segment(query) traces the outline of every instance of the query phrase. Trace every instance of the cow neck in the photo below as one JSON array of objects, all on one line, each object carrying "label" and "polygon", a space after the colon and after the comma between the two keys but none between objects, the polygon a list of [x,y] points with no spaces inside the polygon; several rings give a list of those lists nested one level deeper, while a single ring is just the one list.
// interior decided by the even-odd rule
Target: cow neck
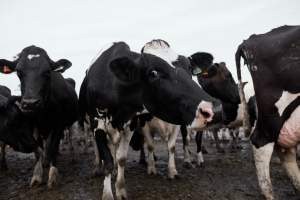
[{"label": "cow neck", "polygon": [[[112,112],[108,111],[105,115],[106,119],[111,117],[111,122],[113,127],[118,129],[121,130],[124,128],[124,124],[132,120],[132,118],[137,114],[135,113],[140,112],[143,110],[142,91],[142,87],[140,83],[134,83],[136,84],[120,85],[119,87],[121,94],[119,97],[120,101],[121,101],[118,107],[119,108]],[[137,90],[141,90],[138,93]]]},{"label": "cow neck", "polygon": [[223,112],[225,117],[224,122],[225,126],[226,125],[235,120],[238,114],[238,112],[239,104],[234,104],[226,102],[224,102],[222,101]]}]

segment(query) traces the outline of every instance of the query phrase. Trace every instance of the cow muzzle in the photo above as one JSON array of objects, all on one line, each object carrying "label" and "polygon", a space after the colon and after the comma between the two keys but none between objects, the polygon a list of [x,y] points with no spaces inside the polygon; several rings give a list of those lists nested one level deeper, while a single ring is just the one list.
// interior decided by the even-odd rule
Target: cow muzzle
[{"label": "cow muzzle", "polygon": [[33,112],[38,108],[40,104],[40,100],[38,99],[23,99],[22,98],[21,103],[19,107],[20,108],[22,112]]},{"label": "cow muzzle", "polygon": [[190,128],[194,130],[198,130],[206,126],[206,124],[212,121],[214,116],[213,106],[211,102],[201,101],[201,102],[198,106],[196,112],[195,117],[192,123]]}]

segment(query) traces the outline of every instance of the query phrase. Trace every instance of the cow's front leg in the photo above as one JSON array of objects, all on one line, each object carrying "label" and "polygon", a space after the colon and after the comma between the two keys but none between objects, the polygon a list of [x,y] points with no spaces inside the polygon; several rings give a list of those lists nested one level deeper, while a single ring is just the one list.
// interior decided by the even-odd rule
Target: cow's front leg
[{"label": "cow's front leg", "polygon": [[295,188],[299,193],[300,191],[300,173],[298,165],[296,159],[296,147],[288,149],[278,148],[277,151],[283,166],[292,182]]},{"label": "cow's front leg", "polygon": [[156,175],[157,173],[155,165],[154,150],[155,146],[154,145],[154,140],[151,134],[150,128],[148,124],[146,123],[142,130],[144,136],[148,151],[147,166],[147,172],[150,176],[152,174]]},{"label": "cow's front leg", "polygon": [[42,148],[38,147],[35,152],[36,162],[30,184],[31,187],[35,185],[35,184],[40,185],[42,183],[43,169],[43,160],[44,152]]},{"label": "cow's front leg", "polygon": [[175,156],[175,146],[177,138],[179,131],[179,126],[176,126],[176,127],[172,133],[170,133],[168,140],[168,151],[169,155],[168,170],[168,176],[170,179],[174,179],[178,174],[177,169],[176,171]]},{"label": "cow's front leg", "polygon": [[53,131],[50,135],[50,141],[49,146],[46,147],[48,148],[47,152],[50,163],[50,166],[48,180],[48,188],[51,189],[57,184],[58,180],[58,170],[56,166],[57,162],[57,157],[61,135],[59,134],[63,134],[63,130],[58,130],[60,131]]},{"label": "cow's front leg", "polygon": [[202,167],[204,167],[204,160],[202,150],[202,145],[203,133],[204,132],[200,131],[196,133],[196,137],[195,140],[196,138],[197,150],[197,166]]},{"label": "cow's front leg", "polygon": [[182,137],[183,144],[184,158],[184,167],[189,168],[191,168],[192,164],[191,163],[191,152],[189,146],[190,148],[190,140],[191,134],[192,134],[190,130],[187,130],[186,126],[180,126],[180,129]]},{"label": "cow's front leg", "polygon": [[262,193],[267,200],[274,200],[272,185],[270,177],[270,162],[274,148],[274,143],[269,143],[264,146],[257,149],[254,145],[253,148],[254,158],[255,162],[256,170],[257,175],[260,188],[262,192]]},{"label": "cow's front leg", "polygon": [[133,134],[133,131],[130,131],[128,127],[126,127],[123,134],[121,132],[121,136],[120,141],[116,152],[117,168],[118,166],[117,179],[115,184],[116,192],[116,196],[118,200],[122,200],[127,199],[127,194],[125,186],[125,180],[124,173],[127,157],[128,150],[130,141]]}]

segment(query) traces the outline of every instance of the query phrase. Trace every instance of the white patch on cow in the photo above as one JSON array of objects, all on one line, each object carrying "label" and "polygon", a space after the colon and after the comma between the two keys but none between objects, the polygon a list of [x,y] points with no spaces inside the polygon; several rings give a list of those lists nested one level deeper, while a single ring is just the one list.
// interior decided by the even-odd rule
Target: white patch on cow
[{"label": "white patch on cow", "polygon": [[274,148],[274,143],[269,143],[264,146],[259,148],[257,148],[253,145],[254,160],[255,160],[256,171],[258,178],[259,185],[263,194],[266,198],[267,199],[273,199],[273,193],[271,181],[270,176],[270,162]]},{"label": "white patch on cow", "polygon": [[104,45],[94,58],[92,60],[89,67],[88,68],[86,72],[87,74],[89,71],[90,67],[94,64],[101,54],[110,48],[115,44],[113,43],[109,43],[105,45]]},{"label": "white patch on cow", "polygon": [[202,165],[203,162],[204,164],[204,160],[203,155],[201,150],[199,153],[198,151],[197,158],[197,164],[198,166]]},{"label": "white patch on cow", "polygon": [[293,94],[287,91],[283,91],[282,95],[281,96],[277,102],[276,101],[275,105],[277,108],[280,115],[282,115],[282,114],[287,106],[299,96],[300,96],[300,93]]},{"label": "white patch on cow", "polygon": [[38,54],[29,54],[27,57],[30,61],[31,59],[40,57],[40,55]]},{"label": "white patch on cow", "polygon": [[112,200],[114,199],[112,191],[111,182],[111,174],[110,174],[106,176],[105,175],[104,184],[102,198],[104,200]]},{"label": "white patch on cow", "polygon": [[153,41],[146,43],[146,44],[143,49],[143,53],[146,53],[154,55],[166,61],[171,67],[175,68],[175,67],[172,63],[176,61],[178,58],[178,54],[173,51],[165,42],[158,40],[153,40]]}]

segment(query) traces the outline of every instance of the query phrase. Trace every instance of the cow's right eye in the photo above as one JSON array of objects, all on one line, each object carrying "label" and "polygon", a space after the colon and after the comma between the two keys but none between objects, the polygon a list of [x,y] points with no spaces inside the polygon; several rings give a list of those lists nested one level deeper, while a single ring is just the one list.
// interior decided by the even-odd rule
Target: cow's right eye
[{"label": "cow's right eye", "polygon": [[151,72],[150,70],[149,77],[150,80],[155,80],[159,78],[159,75],[157,71],[156,70],[152,70]]}]

